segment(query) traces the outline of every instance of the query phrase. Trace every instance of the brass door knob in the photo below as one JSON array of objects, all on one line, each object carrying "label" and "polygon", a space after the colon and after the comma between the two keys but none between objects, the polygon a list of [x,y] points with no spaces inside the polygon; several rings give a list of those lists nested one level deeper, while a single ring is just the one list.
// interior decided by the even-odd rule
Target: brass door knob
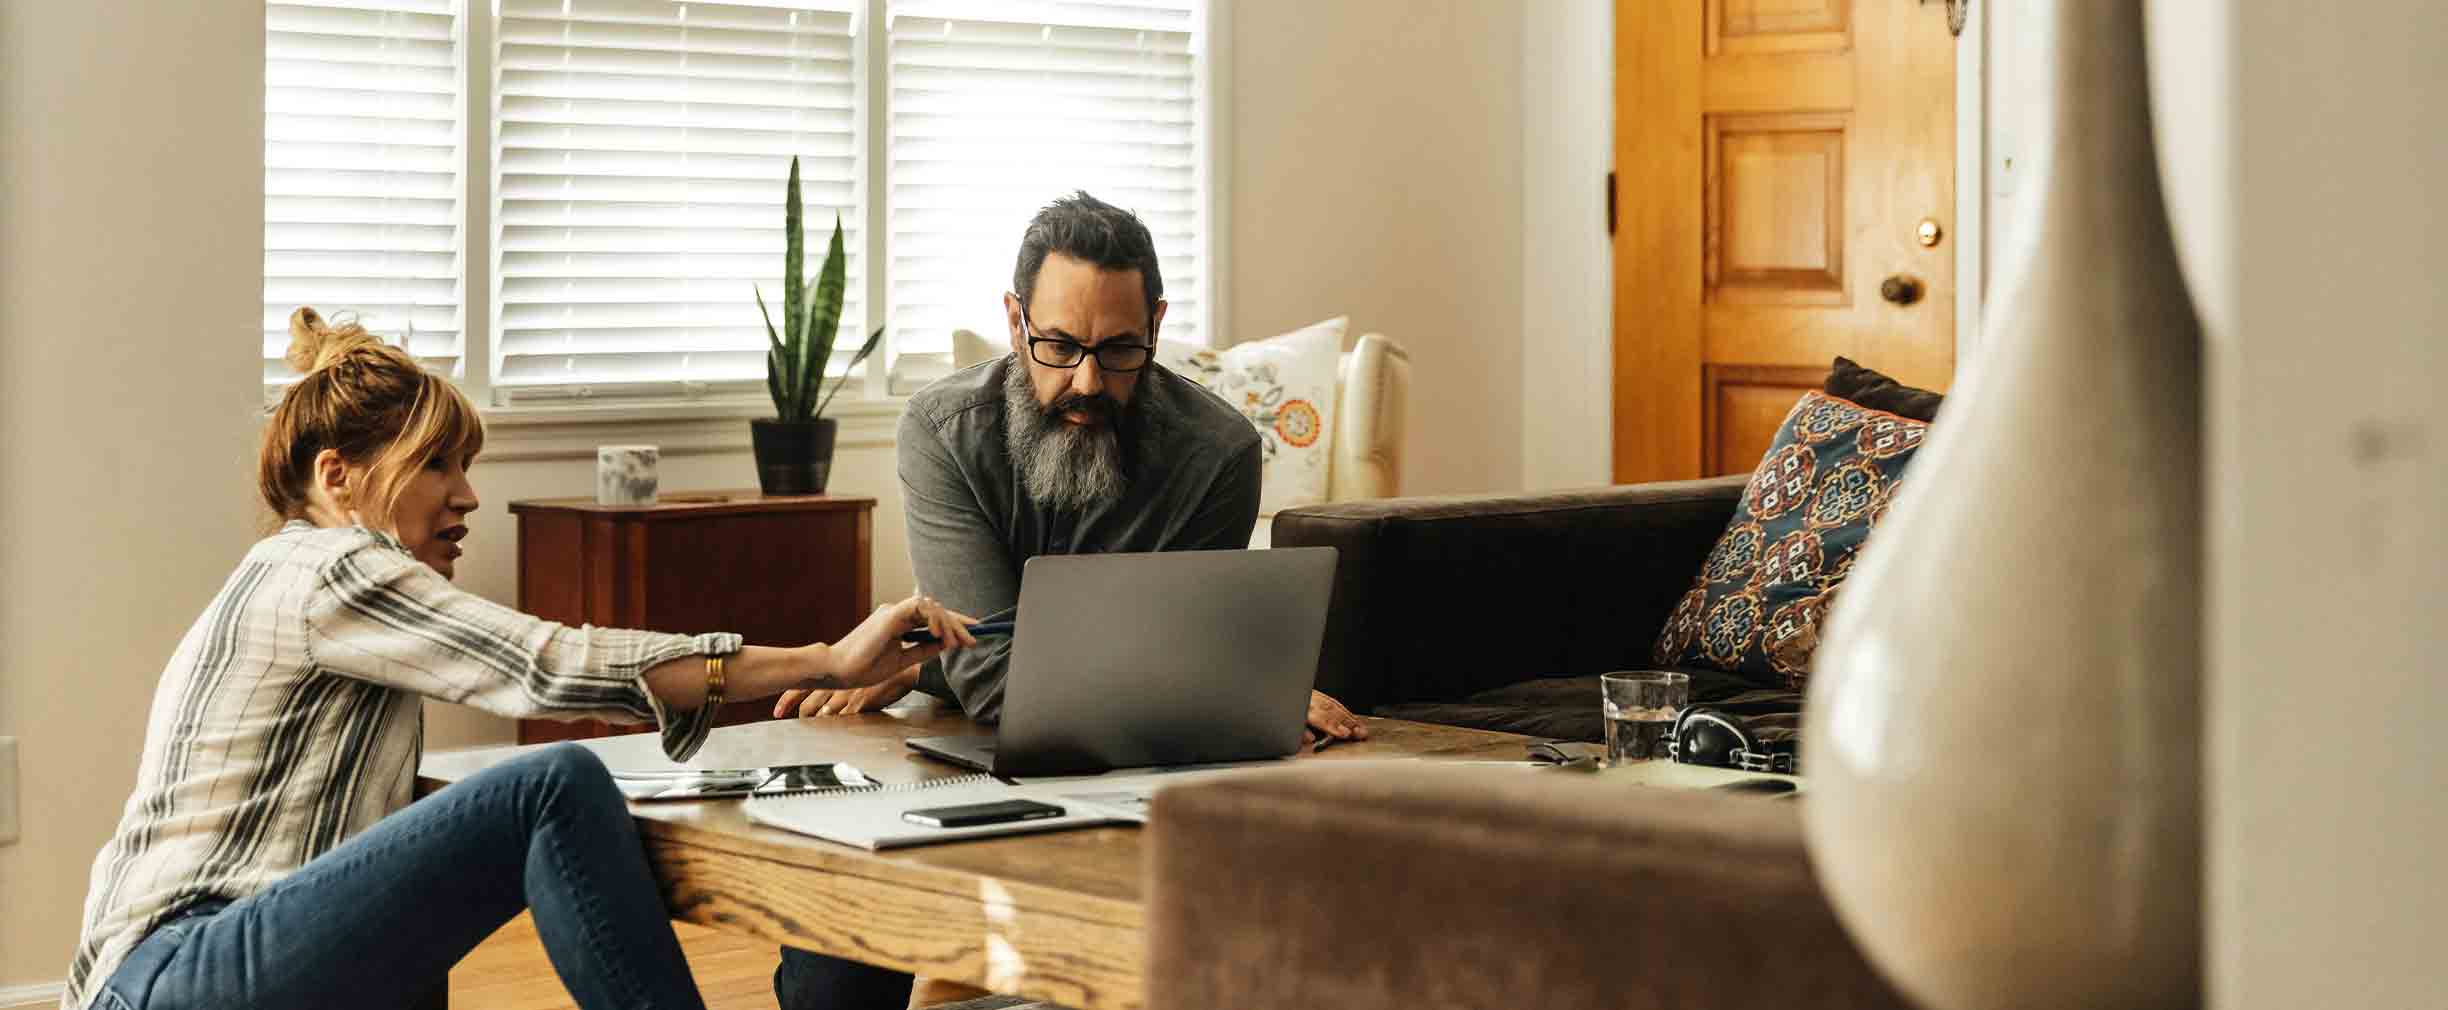
[{"label": "brass door knob", "polygon": [[1922,284],[1916,279],[1901,274],[1887,277],[1880,285],[1880,295],[1884,300],[1899,305],[1909,305],[1919,300],[1922,294]]}]

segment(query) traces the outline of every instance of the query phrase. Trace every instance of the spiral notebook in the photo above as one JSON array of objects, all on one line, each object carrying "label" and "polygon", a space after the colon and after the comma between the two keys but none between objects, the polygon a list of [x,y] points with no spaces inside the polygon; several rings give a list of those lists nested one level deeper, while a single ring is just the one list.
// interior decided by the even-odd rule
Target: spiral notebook
[{"label": "spiral notebook", "polygon": [[[1148,800],[1162,787],[1234,769],[1206,768],[1168,772],[1116,774],[1009,784],[990,775],[978,774],[891,786],[816,791],[777,797],[754,796],[744,805],[749,818],[759,823],[871,850],[879,850],[979,838],[1112,825],[1145,824]],[[1035,800],[1064,808],[1062,816],[967,827],[933,827],[906,821],[902,815],[914,809],[992,802],[1013,799]]]}]

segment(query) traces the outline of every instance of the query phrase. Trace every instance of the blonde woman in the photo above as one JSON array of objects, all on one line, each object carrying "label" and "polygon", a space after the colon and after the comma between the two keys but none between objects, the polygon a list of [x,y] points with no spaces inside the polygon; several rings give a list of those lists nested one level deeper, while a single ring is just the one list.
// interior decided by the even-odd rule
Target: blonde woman
[{"label": "blonde woman", "polygon": [[451,966],[503,922],[529,908],[552,962],[580,1007],[702,1007],[618,791],[592,753],[568,744],[507,763],[410,805],[425,696],[509,715],[658,723],[665,753],[682,760],[705,739],[718,698],[755,699],[793,688],[850,689],[883,681],[946,647],[901,645],[902,632],[925,627],[953,647],[971,644],[966,619],[920,597],[881,610],[839,641],[792,648],[743,647],[737,634],[686,635],[557,625],[460,591],[449,582],[477,499],[467,474],[484,442],[480,417],[455,388],[352,324],[334,327],[302,308],[292,318],[288,359],[303,375],[272,412],[260,449],[259,490],[282,526],[252,548],[172,656],[155,695],[137,783],[115,835],[97,856],[64,1007],[118,1010],[406,1006],[436,993]]}]

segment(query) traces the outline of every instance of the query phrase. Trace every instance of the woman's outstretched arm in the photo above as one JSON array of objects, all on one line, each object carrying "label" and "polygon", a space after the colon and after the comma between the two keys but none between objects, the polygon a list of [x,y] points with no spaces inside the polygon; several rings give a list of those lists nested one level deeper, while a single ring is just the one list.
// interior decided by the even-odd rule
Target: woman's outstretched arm
[{"label": "woman's outstretched arm", "polygon": [[[746,646],[726,661],[726,700],[750,700],[768,697],[790,689],[848,690],[878,683],[903,670],[952,648],[975,643],[966,626],[975,621],[944,608],[929,597],[915,596],[879,609],[836,644],[816,643],[794,648]],[[646,672],[645,679],[652,693],[667,706],[688,710],[703,704],[707,680],[703,662],[686,657],[661,663]],[[922,629],[932,632],[937,643],[907,646],[899,641],[901,633]]]},{"label": "woman's outstretched arm", "polygon": [[726,654],[726,699],[756,699],[804,683],[870,684],[942,650],[940,645],[904,647],[899,634],[920,627],[936,630],[939,639],[966,644],[965,623],[931,601],[916,598],[879,611],[838,643],[786,648],[743,648],[736,634],[675,635],[641,630],[567,626],[505,607],[460,589],[421,562],[371,536],[320,564],[320,580],[304,602],[309,652],[318,668],[470,706],[507,717],[592,718],[618,722],[652,722],[661,727],[665,753],[679,760],[696,751],[715,714],[705,703],[705,655]]}]

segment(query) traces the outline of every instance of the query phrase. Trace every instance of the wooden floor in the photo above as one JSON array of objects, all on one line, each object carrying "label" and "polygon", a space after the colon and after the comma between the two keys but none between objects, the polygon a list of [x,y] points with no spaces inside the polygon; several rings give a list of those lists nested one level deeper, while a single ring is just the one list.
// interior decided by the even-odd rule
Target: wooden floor
[{"label": "wooden floor", "polygon": [[[563,1010],[575,1007],[540,947],[530,916],[520,915],[479,946],[450,975],[450,1010]],[[709,1010],[776,1010],[771,977],[779,956],[774,945],[683,923],[674,924]]]}]

